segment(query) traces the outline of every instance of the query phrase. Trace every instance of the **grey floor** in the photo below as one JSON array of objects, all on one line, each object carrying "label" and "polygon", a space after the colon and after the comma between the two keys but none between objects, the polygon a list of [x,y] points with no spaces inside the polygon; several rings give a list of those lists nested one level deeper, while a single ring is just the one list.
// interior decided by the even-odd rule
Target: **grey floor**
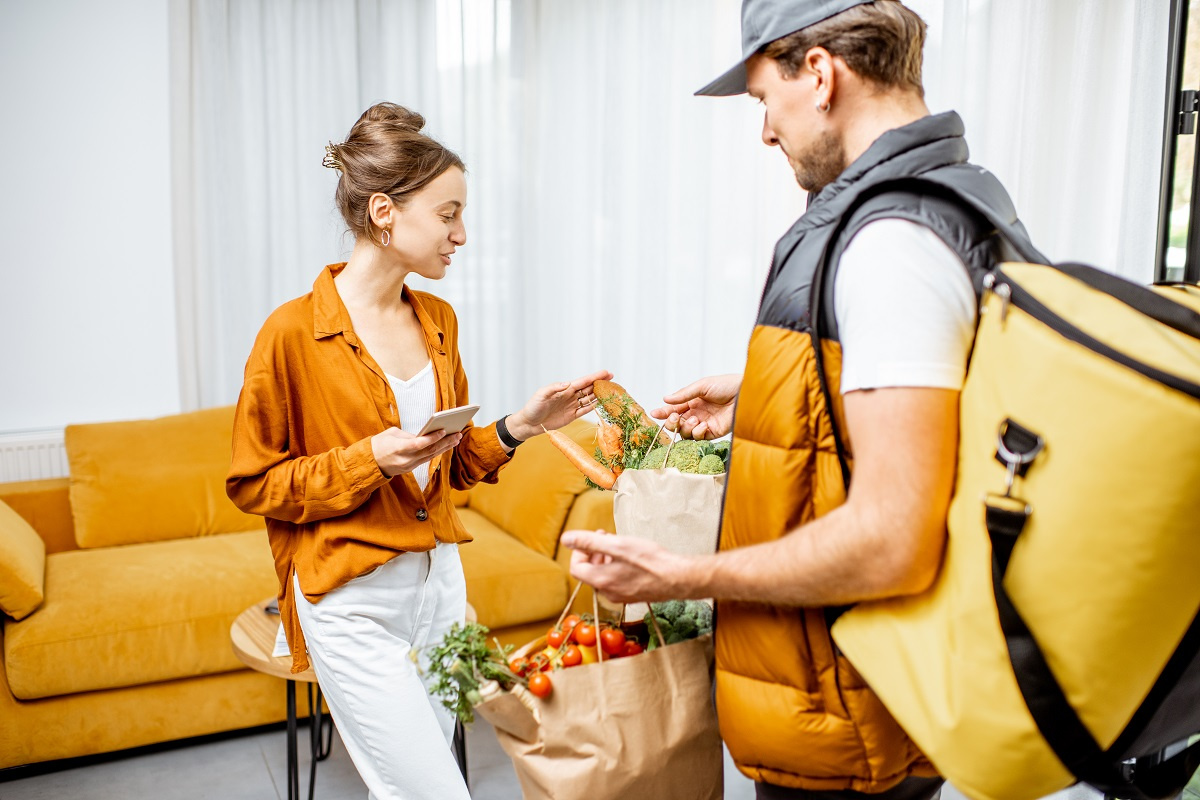
[{"label": "grey floor", "polygon": [[[0,800],[219,800],[286,800],[286,734],[282,731],[269,731],[153,753],[114,759],[101,763],[0,783]],[[489,724],[479,719],[467,731],[467,746],[471,792],[473,800],[520,800],[522,794],[510,760],[501,749]],[[315,797],[319,800],[365,800],[367,791],[335,733],[331,756],[317,766]],[[725,778],[727,800],[751,800],[754,796],[753,784],[738,773],[726,759]],[[308,780],[307,727],[300,728],[301,796],[307,798]]]},{"label": "grey floor", "polygon": [[[99,763],[0,783],[0,800],[231,800],[285,800],[287,795],[286,772],[286,734],[280,730],[245,735],[142,755],[119,757]],[[471,792],[473,800],[520,800],[521,794],[511,762],[501,749],[489,724],[478,719],[467,733]],[[321,800],[365,800],[367,791],[335,733],[331,756],[318,764],[315,797]],[[753,800],[753,784],[736,771],[725,755],[725,799],[730,800]],[[307,728],[300,728],[301,797],[307,797],[310,759],[307,754]],[[1099,800],[1100,794],[1078,787],[1053,795],[1054,800]],[[942,800],[965,800],[962,794],[949,785],[942,791]]]}]

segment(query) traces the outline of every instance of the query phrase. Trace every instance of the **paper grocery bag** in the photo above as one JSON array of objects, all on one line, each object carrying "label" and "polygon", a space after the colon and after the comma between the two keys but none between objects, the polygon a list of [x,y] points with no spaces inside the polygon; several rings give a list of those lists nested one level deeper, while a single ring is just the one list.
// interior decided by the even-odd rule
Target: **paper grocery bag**
[{"label": "paper grocery bag", "polygon": [[548,699],[535,698],[520,685],[478,704],[474,710],[492,724],[502,747],[512,760],[526,800],[627,800],[634,797],[661,800],[720,800],[723,796],[723,754],[712,697],[712,635],[659,648],[634,656],[574,667],[549,673],[554,687]]},{"label": "paper grocery bag", "polygon": [[[618,536],[633,536],[653,541],[674,552],[687,555],[702,555],[716,552],[726,475],[704,475],[685,473],[673,468],[624,470],[615,484],[614,515]],[[648,609],[645,603],[636,603],[626,607],[623,618],[627,621],[642,619]],[[605,607],[612,611],[612,605],[605,602]]]},{"label": "paper grocery bag", "polygon": [[673,468],[659,469],[636,469],[623,471],[615,484],[614,515],[618,534],[652,540],[674,552],[693,555],[712,553],[716,551],[726,474],[704,475],[685,473]]}]

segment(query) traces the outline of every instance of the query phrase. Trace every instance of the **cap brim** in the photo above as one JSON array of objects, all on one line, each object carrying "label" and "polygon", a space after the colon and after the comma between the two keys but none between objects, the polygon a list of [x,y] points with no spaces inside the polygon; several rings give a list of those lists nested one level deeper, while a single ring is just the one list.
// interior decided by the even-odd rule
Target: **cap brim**
[{"label": "cap brim", "polygon": [[744,62],[740,62],[710,83],[694,93],[697,96],[731,96],[747,93],[747,82],[746,71]]}]

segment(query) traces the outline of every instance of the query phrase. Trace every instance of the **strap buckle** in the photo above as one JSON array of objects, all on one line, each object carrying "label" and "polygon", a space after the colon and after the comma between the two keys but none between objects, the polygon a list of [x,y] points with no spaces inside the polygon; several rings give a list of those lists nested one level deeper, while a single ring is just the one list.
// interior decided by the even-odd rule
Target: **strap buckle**
[{"label": "strap buckle", "polygon": [[1012,499],[1012,492],[1016,476],[1023,477],[1031,464],[1045,446],[1043,437],[1016,422],[1010,418],[1006,418],[999,426],[995,458],[1006,467],[1006,485],[1003,497]]}]

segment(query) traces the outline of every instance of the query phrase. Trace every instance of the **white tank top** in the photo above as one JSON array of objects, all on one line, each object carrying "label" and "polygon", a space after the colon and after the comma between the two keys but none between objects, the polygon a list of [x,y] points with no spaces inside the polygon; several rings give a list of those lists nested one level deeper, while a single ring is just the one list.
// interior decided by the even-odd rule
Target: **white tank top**
[{"label": "white tank top", "polygon": [[[436,385],[432,368],[432,362],[428,362],[422,369],[408,380],[403,380],[391,375],[386,375],[395,396],[402,429],[415,435],[425,425],[436,410]],[[429,481],[429,461],[413,469],[413,475],[423,492]]]}]

